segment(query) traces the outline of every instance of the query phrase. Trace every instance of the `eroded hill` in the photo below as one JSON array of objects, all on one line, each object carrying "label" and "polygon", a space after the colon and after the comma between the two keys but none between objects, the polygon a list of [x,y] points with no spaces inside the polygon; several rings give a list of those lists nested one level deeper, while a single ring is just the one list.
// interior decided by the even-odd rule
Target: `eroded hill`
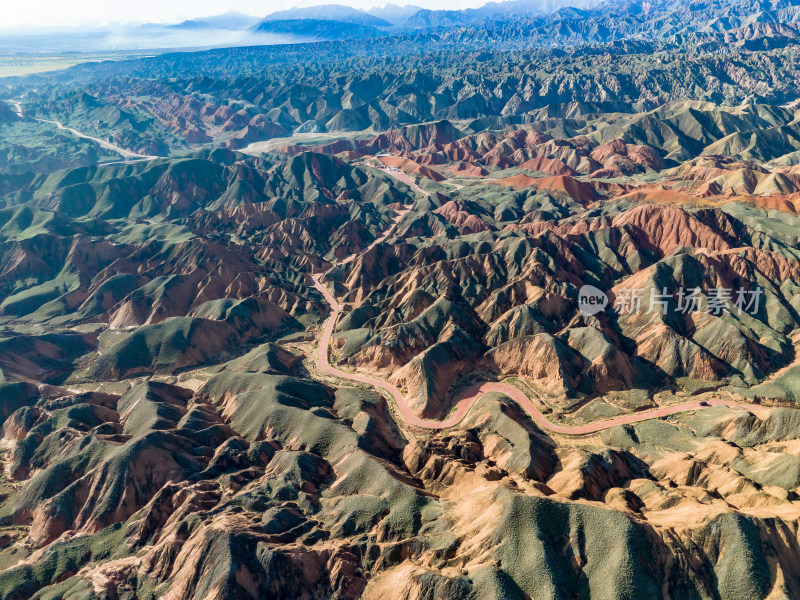
[{"label": "eroded hill", "polygon": [[[798,596],[798,382],[795,348],[800,337],[795,109],[754,103],[734,108],[684,101],[641,112],[598,113],[575,104],[531,112],[531,123],[474,131],[449,121],[406,127],[356,139],[281,147],[260,158],[223,149],[152,161],[0,175],[0,353],[3,481],[0,509],[0,598],[639,598],[660,596],[732,599]],[[414,414],[434,420],[446,417],[465,388],[477,381],[502,381],[518,388],[549,422],[567,428],[689,402],[688,409],[664,419],[647,418],[587,435],[566,435],[539,425],[506,395],[485,394],[454,427],[435,432],[411,426],[381,390],[322,373],[317,360],[320,329],[331,308],[310,278],[321,277],[342,308],[327,356],[338,369],[381,378],[400,389]],[[759,293],[758,307],[740,311],[730,296],[719,313],[678,310],[691,289],[707,303],[719,288]],[[589,317],[578,306],[579,289],[587,283],[605,292],[615,307]],[[644,298],[642,310],[625,311],[618,301],[631,293]],[[647,310],[655,293],[665,310]]]}]

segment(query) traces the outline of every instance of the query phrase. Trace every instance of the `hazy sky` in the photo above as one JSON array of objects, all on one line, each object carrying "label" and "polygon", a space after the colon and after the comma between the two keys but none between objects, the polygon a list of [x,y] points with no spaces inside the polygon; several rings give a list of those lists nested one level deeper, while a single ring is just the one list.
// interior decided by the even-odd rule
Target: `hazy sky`
[{"label": "hazy sky", "polygon": [[[184,19],[218,14],[231,10],[235,10],[256,16],[261,16],[293,6],[307,6],[330,3],[345,4],[359,8],[368,8],[375,5],[384,6],[388,0],[143,0],[40,0],[31,2],[12,0],[0,0],[0,28],[33,27],[67,27],[85,24],[101,24],[119,22],[176,22]],[[393,0],[393,3],[401,5],[412,4],[436,9],[445,8],[451,9],[476,7],[483,4],[488,0],[422,0],[418,2],[406,0]]]}]

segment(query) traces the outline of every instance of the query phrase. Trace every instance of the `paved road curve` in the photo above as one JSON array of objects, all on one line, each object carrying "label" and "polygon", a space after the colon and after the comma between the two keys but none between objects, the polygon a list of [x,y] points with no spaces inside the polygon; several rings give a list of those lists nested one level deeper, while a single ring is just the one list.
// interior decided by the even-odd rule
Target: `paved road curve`
[{"label": "paved road curve", "polygon": [[[329,361],[328,353],[331,337],[342,307],[321,280],[328,271],[312,275],[313,285],[322,295],[331,308],[331,313],[324,326],[315,361],[322,372],[345,379],[370,385],[386,391],[391,395],[403,420],[410,425],[422,428],[442,430],[458,424],[466,415],[479,398],[488,393],[495,392],[505,394],[519,404],[530,416],[539,427],[556,433],[572,435],[590,434],[615,426],[639,422],[703,408],[697,400],[680,404],[633,413],[598,422],[577,426],[565,426],[551,422],[531,401],[522,391],[511,385],[498,382],[486,382],[474,385],[466,390],[458,397],[455,411],[447,418],[443,420],[424,419],[416,415],[410,408],[402,392],[395,386],[388,382],[378,378],[357,373],[351,373],[332,366]],[[722,405],[750,410],[767,410],[767,408],[717,399],[707,399],[708,406]],[[402,211],[383,235],[375,241],[370,247],[386,239],[407,211]],[[356,255],[351,255],[345,262],[352,260]]]}]

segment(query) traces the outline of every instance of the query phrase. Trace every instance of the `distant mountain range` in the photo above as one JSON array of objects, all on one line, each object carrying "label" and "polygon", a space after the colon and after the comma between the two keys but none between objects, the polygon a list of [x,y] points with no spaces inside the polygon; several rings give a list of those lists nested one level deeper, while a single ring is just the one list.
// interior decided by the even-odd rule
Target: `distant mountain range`
[{"label": "distant mountain range", "polygon": [[374,7],[366,11],[370,14],[378,17],[395,25],[400,25],[404,23],[414,14],[422,9],[418,6],[412,5],[407,5],[401,6],[390,3],[382,7]]},{"label": "distant mountain range", "polygon": [[542,15],[552,13],[564,7],[572,7],[585,8],[593,5],[587,0],[511,0],[504,2],[490,2],[478,8],[457,10],[432,10],[413,5],[400,6],[388,3],[385,7],[374,7],[366,11],[358,10],[344,5],[330,4],[299,8],[292,8],[272,13],[262,21],[297,20],[319,20],[349,23],[381,28],[392,27],[402,29],[434,28],[466,25],[488,19],[506,19],[518,16]]},{"label": "distant mountain range", "polygon": [[251,27],[260,20],[256,17],[235,11],[230,11],[219,15],[196,19],[186,20],[180,23],[169,26],[178,29],[205,29],[209,28],[234,30],[241,29],[245,29]]},{"label": "distant mountain range", "polygon": [[[279,10],[261,18],[236,12],[187,20],[176,24],[149,23],[133,27],[116,25],[94,30],[72,30],[68,33],[37,32],[33,34],[0,37],[0,50],[25,51],[82,51],[135,49],[202,48],[288,44],[323,41],[382,39],[403,45],[406,37],[434,32],[445,36],[448,44],[484,46],[488,40],[513,47],[591,44],[619,41],[664,40],[673,36],[686,36],[698,44],[712,35],[748,27],[754,31],[740,31],[733,37],[752,46],[752,37],[763,39],[757,44],[780,45],[782,40],[797,37],[793,27],[800,19],[800,0],[696,0],[689,2],[674,0],[609,0],[591,5],[588,0],[511,0],[506,2],[491,2],[474,9],[452,10],[432,10],[413,5],[400,6],[392,4],[365,10],[334,4]],[[767,27],[770,35],[758,29]]]},{"label": "distant mountain range", "polygon": [[[256,45],[366,38],[475,24],[487,20],[546,15],[567,6],[587,7],[587,0],[511,0],[507,2],[491,2],[477,9],[451,10],[431,10],[415,5],[401,6],[394,4],[362,10],[339,4],[287,8],[259,17],[232,11],[217,15],[195,18],[172,24],[148,23],[134,26],[114,24],[98,28],[45,31],[29,31],[0,34],[0,50],[39,51],[51,49],[55,51],[83,51],[190,47],[194,48]],[[192,34],[200,31],[205,32],[201,39]]]},{"label": "distant mountain range", "polygon": [[374,14],[355,9],[351,7],[337,4],[329,4],[317,6],[292,8],[275,12],[268,15],[262,22],[282,20],[316,20],[335,21],[377,27],[390,27],[392,23]]},{"label": "distant mountain range", "polygon": [[383,32],[376,27],[352,22],[345,22],[328,19],[266,19],[257,24],[253,31],[259,33],[285,34],[307,39],[320,40],[334,40],[381,36]]}]

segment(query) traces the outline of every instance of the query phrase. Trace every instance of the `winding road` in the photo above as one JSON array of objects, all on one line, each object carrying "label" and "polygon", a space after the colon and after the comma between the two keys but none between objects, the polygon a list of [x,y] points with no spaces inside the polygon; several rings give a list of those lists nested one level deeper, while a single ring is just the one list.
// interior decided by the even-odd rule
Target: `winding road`
[{"label": "winding road", "polygon": [[[64,125],[60,121],[31,117],[34,121],[56,125],[57,128],[68,132],[77,137],[93,141],[105,149],[110,150],[119,154],[125,159],[121,161],[115,161],[100,163],[96,166],[101,166],[153,160],[159,158],[158,156],[140,154],[126,149],[105,140],[85,134],[73,128]],[[11,101],[15,106],[17,115],[21,118],[25,118],[20,101]]]},{"label": "winding road", "polygon": [[[402,392],[394,385],[378,378],[356,373],[351,373],[330,365],[328,353],[330,342],[336,322],[341,312],[341,306],[322,281],[328,270],[312,276],[313,285],[322,295],[331,308],[331,312],[324,326],[316,358],[318,368],[323,372],[336,377],[373,386],[385,391],[391,395],[403,420],[410,425],[422,428],[441,430],[455,426],[464,418],[475,403],[484,395],[490,393],[500,393],[509,397],[521,406],[539,427],[557,433],[571,435],[591,434],[615,426],[639,422],[703,408],[698,401],[694,401],[625,415],[603,421],[577,426],[565,426],[550,422],[522,391],[511,385],[500,382],[486,382],[474,385],[459,395],[454,412],[444,420],[422,419],[411,410]],[[120,154],[125,160],[101,164],[127,163],[155,159],[160,157],[139,154],[98,138],[84,134],[55,120],[33,118],[37,121],[52,124],[78,137],[94,141],[102,147]],[[346,264],[386,239],[410,209],[406,208],[398,211],[397,215],[387,230],[368,247],[357,254],[353,254],[337,264]],[[406,184],[419,193],[426,194],[406,173],[385,167],[380,170]],[[763,407],[717,399],[709,399],[705,401],[709,407],[721,405],[752,410],[767,410]],[[25,117],[20,102],[13,100],[18,116]]]},{"label": "winding road", "polygon": [[[336,298],[321,281],[328,271],[312,275],[313,284],[331,308],[331,313],[325,323],[315,359],[318,367],[323,373],[351,381],[370,385],[383,390],[391,396],[403,420],[409,425],[421,428],[440,430],[452,427],[459,423],[482,396],[489,393],[501,393],[511,398],[525,411],[540,428],[559,434],[572,435],[592,434],[611,427],[634,423],[714,406],[742,408],[751,411],[761,411],[769,409],[749,404],[711,398],[703,400],[707,405],[700,405],[698,400],[629,414],[602,421],[576,426],[559,425],[550,421],[519,388],[500,382],[486,382],[473,385],[458,396],[455,411],[444,420],[422,419],[411,410],[403,394],[397,387],[386,381],[372,376],[348,372],[331,365],[329,361],[329,347],[334,328],[342,309]],[[387,238],[403,218],[408,209],[401,211],[383,235],[358,254],[351,255],[339,264],[347,263]]]}]

